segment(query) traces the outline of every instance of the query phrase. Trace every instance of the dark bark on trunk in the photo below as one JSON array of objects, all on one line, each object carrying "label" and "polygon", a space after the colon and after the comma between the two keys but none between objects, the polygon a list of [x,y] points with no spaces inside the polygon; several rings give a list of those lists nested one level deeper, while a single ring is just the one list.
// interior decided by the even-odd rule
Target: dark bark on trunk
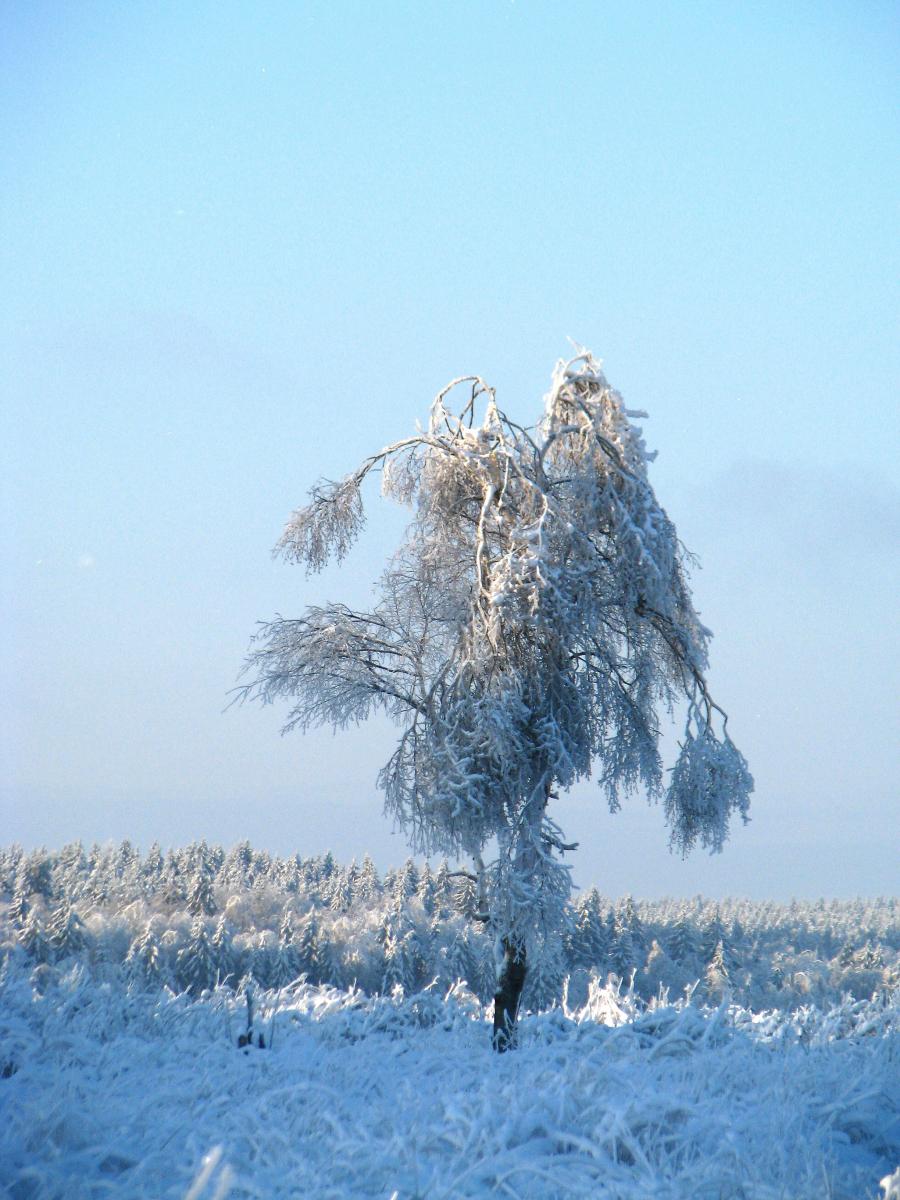
[{"label": "dark bark on trunk", "polygon": [[527,970],[525,948],[517,949],[504,939],[504,960],[494,1000],[493,1048],[499,1053],[514,1049],[517,1043],[517,1022],[518,1010]]}]

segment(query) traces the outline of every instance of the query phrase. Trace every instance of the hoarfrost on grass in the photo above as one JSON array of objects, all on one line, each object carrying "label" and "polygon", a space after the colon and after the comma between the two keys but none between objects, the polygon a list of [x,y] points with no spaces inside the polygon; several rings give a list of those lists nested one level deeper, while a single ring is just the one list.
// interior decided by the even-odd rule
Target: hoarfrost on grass
[{"label": "hoarfrost on grass", "polygon": [[[488,999],[496,977],[488,938],[468,920],[477,898],[471,881],[409,862],[381,877],[370,860],[343,867],[331,857],[281,859],[242,843],[229,851],[202,842],[177,850],[68,846],[56,851],[0,848],[0,1194],[3,1200],[90,1200],[112,1194],[140,1200],[317,1197],[608,1197],[874,1200],[900,1164],[899,911],[896,899],[803,903],[611,900],[591,890],[568,907],[562,949],[563,976],[533,977],[519,1052],[499,1059],[490,1051]],[[250,1008],[253,1048],[238,1049]],[[634,988],[602,983],[613,972]]]},{"label": "hoarfrost on grass", "polygon": [[0,1193],[12,1200],[79,1200],[115,1194],[138,1198],[352,1198],[600,1197],[618,1200],[789,1197],[793,1200],[874,1198],[900,1160],[900,995],[846,1003],[831,1012],[757,1013],[724,1002],[715,1009],[688,1002],[647,1004],[618,983],[592,980],[585,1003],[525,1017],[518,1054],[497,1057],[490,1051],[486,1010],[468,989],[376,997],[299,982],[280,991],[257,992],[253,1008],[254,1034],[263,1033],[266,1049],[236,1047],[247,1020],[245,998],[220,988],[199,997],[99,981],[77,963],[39,982],[23,954],[7,959],[0,995],[0,1032],[4,1059],[0,1091]]}]

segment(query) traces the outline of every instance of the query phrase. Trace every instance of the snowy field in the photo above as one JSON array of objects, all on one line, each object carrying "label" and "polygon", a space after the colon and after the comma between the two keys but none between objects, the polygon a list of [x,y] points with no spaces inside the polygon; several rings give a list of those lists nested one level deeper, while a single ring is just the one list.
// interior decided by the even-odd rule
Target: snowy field
[{"label": "snowy field", "polygon": [[262,1033],[267,1048],[237,1049],[247,1012],[244,998],[222,988],[200,998],[97,984],[81,966],[53,978],[9,961],[0,992],[0,1029],[4,1060],[0,1091],[0,1191],[12,1200],[124,1197],[212,1199],[254,1197],[371,1198],[556,1197],[784,1200],[882,1197],[878,1183],[900,1163],[900,998],[849,1002],[831,1013],[755,1014],[739,1007],[645,1006],[613,987],[594,985],[583,1008],[525,1017],[520,1051],[500,1057],[490,1052],[485,1010],[462,987],[449,997],[373,998],[306,984],[257,996],[253,1038]]},{"label": "snowy field", "polygon": [[330,857],[277,859],[244,844],[228,852],[202,843],[177,851],[140,854],[127,843],[119,847],[67,847],[57,852],[0,849],[0,1196],[2,1200],[340,1198],[593,1197],[629,1200],[900,1200],[882,1181],[900,1168],[900,907],[894,899],[776,905],[737,900],[645,902],[583,894],[571,905],[560,964],[531,981],[518,1052],[499,1057],[490,1051],[491,944],[469,917],[467,885],[447,868],[404,867],[380,877],[369,862],[342,868]]}]

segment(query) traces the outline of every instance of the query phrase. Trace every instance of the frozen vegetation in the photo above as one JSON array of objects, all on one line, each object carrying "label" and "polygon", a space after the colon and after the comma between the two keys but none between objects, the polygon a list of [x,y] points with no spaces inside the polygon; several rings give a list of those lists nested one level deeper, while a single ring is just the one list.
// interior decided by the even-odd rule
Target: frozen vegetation
[{"label": "frozen vegetation", "polygon": [[[673,849],[723,848],[733,815],[747,821],[753,779],[705,679],[710,633],[694,610],[687,578],[690,558],[648,480],[649,452],[635,420],[648,414],[627,408],[589,351],[580,350],[569,362],[558,361],[537,424],[524,428],[497,407],[495,391],[478,376],[456,378],[433,399],[428,427],[380,449],[339,482],[320,480],[289,520],[275,552],[315,573],[347,553],[365,522],[362,484],[380,473],[382,495],[413,510],[404,540],[381,576],[376,607],[365,613],[340,604],[308,607],[301,617],[261,623],[253,640],[242,698],[290,705],[284,730],[355,725],[381,709],[403,732],[378,778],[388,813],[420,854],[464,857],[474,868],[478,909],[502,958],[494,991],[493,1040],[498,1053],[515,1044],[519,1002],[546,1003],[566,971],[560,956],[573,880],[565,855],[576,849],[550,814],[551,803],[578,780],[595,777],[612,812],[634,791],[662,802]],[[686,722],[668,782],[660,751],[660,714],[686,705]],[[619,938],[622,956],[640,958],[645,947],[629,950]]]},{"label": "frozen vegetation", "polygon": [[201,842],[174,853],[125,845],[0,854],[0,1194],[13,1200],[61,1197],[397,1197],[622,1197],[873,1200],[900,1162],[900,906],[895,899],[802,903],[613,900],[585,892],[567,909],[564,959],[559,976],[531,975],[518,1052],[499,1057],[490,1050],[490,1001],[496,972],[493,947],[472,914],[471,884],[445,864],[407,865],[381,878],[369,861],[342,868],[330,858],[277,858],[241,845],[228,852]]}]

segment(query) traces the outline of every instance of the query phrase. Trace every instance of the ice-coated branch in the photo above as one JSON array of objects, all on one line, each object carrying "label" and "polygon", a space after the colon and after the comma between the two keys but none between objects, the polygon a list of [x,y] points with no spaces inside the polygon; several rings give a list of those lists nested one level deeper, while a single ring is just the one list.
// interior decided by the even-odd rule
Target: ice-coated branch
[{"label": "ice-coated branch", "polygon": [[333,552],[341,562],[365,523],[360,490],[361,481],[357,475],[351,475],[338,482],[322,481],[311,489],[309,505],[296,511],[290,519],[273,552],[291,561],[306,564],[309,573],[320,571],[326,564]]},{"label": "ice-coated branch", "polygon": [[366,719],[373,707],[381,706],[393,715],[421,707],[416,695],[417,675],[407,647],[393,640],[393,633],[376,614],[358,614],[341,605],[309,609],[305,617],[295,620],[278,619],[261,625],[243,671],[254,674],[254,680],[238,690],[238,700],[257,699],[269,704],[284,698],[294,701],[283,731],[326,724],[339,728]]}]

